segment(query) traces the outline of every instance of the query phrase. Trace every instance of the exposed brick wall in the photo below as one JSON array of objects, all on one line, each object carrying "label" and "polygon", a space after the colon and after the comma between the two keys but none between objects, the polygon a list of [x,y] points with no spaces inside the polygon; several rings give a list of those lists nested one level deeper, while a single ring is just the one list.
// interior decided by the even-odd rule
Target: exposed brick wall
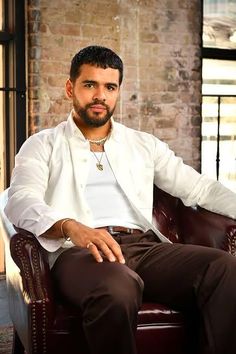
[{"label": "exposed brick wall", "polygon": [[64,83],[67,78],[71,59],[76,52],[83,47],[92,44],[105,45],[116,51],[123,58],[125,65],[125,78],[115,117],[119,121],[131,127],[144,130],[158,136],[169,144],[177,154],[183,157],[186,162],[199,169],[200,159],[200,132],[201,66],[200,54],[201,40],[201,9],[199,0],[70,0],[28,0],[29,76],[29,120],[30,134],[45,127],[52,126],[65,119],[71,107],[64,93]]}]

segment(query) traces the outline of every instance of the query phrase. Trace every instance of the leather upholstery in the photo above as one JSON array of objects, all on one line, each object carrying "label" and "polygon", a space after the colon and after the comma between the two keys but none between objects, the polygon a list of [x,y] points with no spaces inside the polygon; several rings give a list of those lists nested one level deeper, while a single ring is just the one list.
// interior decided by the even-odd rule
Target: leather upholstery
[{"label": "leather upholstery", "polygon": [[[6,269],[10,310],[10,314],[15,328],[14,354],[23,354],[25,347],[27,354],[57,353],[84,354],[88,353],[85,342],[79,314],[75,308],[70,308],[57,298],[51,282],[49,267],[46,254],[33,235],[23,230],[19,230],[16,234],[5,216],[3,210],[6,196],[1,195],[1,212],[6,250]],[[162,233],[174,242],[197,244],[213,247],[220,248],[235,255],[236,251],[236,221],[207,211],[200,208],[193,208],[185,207],[179,199],[175,198],[155,187],[154,196],[154,208],[153,213],[156,224]],[[194,328],[190,327],[191,322],[187,315],[173,310],[160,304],[144,302],[138,316],[138,328],[136,338],[137,342],[138,354],[190,354],[194,339]]]}]

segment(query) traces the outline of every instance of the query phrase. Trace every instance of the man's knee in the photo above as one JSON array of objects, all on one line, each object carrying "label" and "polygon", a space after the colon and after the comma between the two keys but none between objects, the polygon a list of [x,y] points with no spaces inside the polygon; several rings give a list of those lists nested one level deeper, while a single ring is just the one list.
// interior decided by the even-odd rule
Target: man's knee
[{"label": "man's knee", "polygon": [[123,303],[124,302],[134,301],[136,298],[140,304],[141,302],[143,289],[144,285],[142,280],[138,274],[125,266],[121,266],[121,267],[111,274],[111,276],[106,279],[103,284],[103,289],[108,296],[115,301]]}]

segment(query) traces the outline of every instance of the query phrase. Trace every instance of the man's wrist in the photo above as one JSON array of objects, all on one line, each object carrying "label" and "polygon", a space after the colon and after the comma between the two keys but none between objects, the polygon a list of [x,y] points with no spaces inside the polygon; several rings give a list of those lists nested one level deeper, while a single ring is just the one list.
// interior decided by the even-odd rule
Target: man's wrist
[{"label": "man's wrist", "polygon": [[70,239],[70,235],[68,233],[68,229],[66,224],[72,221],[75,222],[77,221],[75,219],[67,218],[65,219],[63,219],[60,225],[60,229],[62,238],[63,238],[67,241],[71,240]]}]

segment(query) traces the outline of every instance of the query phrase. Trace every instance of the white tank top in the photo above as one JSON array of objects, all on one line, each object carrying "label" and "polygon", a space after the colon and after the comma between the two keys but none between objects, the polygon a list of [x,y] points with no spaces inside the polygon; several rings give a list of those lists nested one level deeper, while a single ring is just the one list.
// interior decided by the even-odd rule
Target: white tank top
[{"label": "white tank top", "polygon": [[[143,229],[137,215],[131,206],[127,198],[117,182],[114,174],[108,161],[106,154],[101,152],[96,152],[97,160],[91,151],[89,176],[88,177],[87,184],[85,190],[85,197],[92,212],[94,221],[93,227],[114,226],[121,226],[129,228]],[[103,169],[101,172],[96,165],[100,159],[102,154],[102,159],[101,164],[103,165]]]}]

